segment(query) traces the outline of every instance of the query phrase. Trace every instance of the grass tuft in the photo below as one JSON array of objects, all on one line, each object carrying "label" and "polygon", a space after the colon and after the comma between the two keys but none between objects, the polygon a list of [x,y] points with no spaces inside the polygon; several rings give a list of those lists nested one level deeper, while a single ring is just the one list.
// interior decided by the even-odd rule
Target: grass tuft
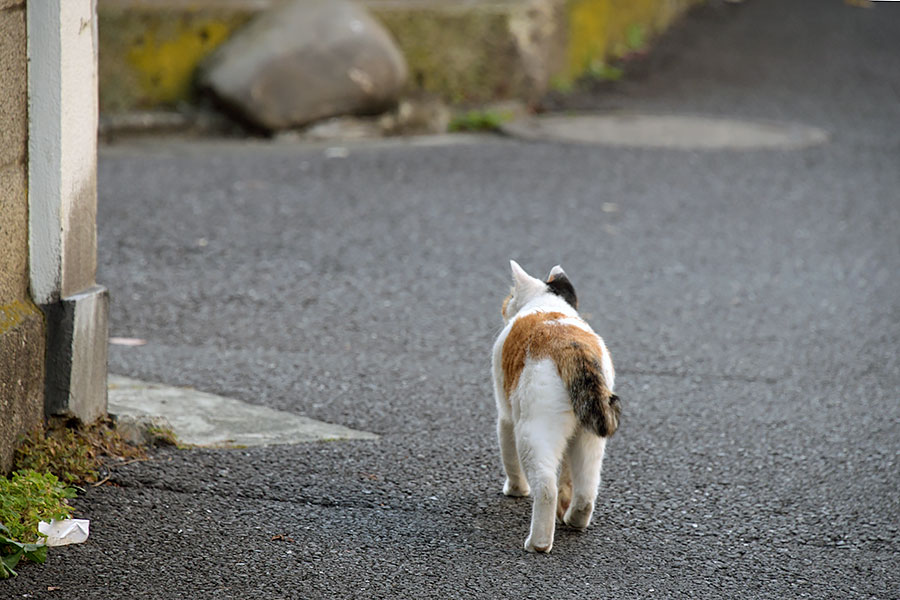
[{"label": "grass tuft", "polygon": [[41,543],[43,537],[38,531],[38,522],[69,518],[72,514],[72,508],[67,501],[75,497],[75,490],[62,484],[55,475],[27,469],[13,473],[10,478],[0,477],[0,580],[17,575],[14,569],[22,558],[41,563],[46,560],[46,546]]},{"label": "grass tuft", "polygon": [[499,131],[502,125],[511,119],[513,115],[507,112],[492,110],[470,110],[453,118],[448,127],[449,132]]},{"label": "grass tuft", "polygon": [[99,470],[118,460],[140,459],[146,456],[143,449],[133,446],[124,441],[108,420],[101,420],[94,424],[77,428],[57,427],[46,430],[40,429],[21,439],[14,456],[14,470],[32,469],[36,471],[53,473],[66,484],[95,483],[99,478]]},{"label": "grass tuft", "polygon": [[72,517],[72,508],[67,501],[76,497],[74,485],[98,482],[101,472],[120,464],[147,459],[143,448],[128,445],[114,429],[110,420],[102,420],[88,426],[40,428],[20,439],[14,454],[14,471],[9,478],[0,475],[0,580],[16,575],[15,568],[22,558],[43,564],[46,559],[47,549],[37,528],[39,521],[61,520]]}]

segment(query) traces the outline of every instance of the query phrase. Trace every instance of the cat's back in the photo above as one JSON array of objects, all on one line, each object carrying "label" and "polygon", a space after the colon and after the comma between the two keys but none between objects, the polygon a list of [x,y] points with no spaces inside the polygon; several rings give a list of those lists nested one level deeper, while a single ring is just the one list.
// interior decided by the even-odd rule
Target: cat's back
[{"label": "cat's back", "polygon": [[605,351],[602,339],[594,333],[588,324],[579,318],[556,311],[539,311],[517,317],[509,326],[500,348],[500,363],[502,374],[504,395],[508,398],[518,383],[522,373],[528,364],[548,360],[554,364],[561,378],[566,379],[572,371],[581,368],[580,364],[585,358],[596,361],[598,365],[602,364]]}]

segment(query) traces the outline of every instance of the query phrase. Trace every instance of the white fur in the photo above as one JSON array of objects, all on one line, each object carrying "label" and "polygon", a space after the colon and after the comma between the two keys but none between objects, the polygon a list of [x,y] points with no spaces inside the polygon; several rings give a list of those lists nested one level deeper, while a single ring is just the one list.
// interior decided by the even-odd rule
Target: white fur
[{"label": "white fur", "polygon": [[[599,485],[606,440],[582,428],[576,419],[567,391],[554,363],[550,359],[534,360],[528,357],[516,386],[507,398],[503,391],[502,349],[512,325],[521,317],[536,312],[559,312],[567,315],[561,322],[594,333],[571,306],[558,296],[548,292],[545,283],[529,276],[517,263],[511,261],[515,287],[506,311],[507,323],[494,344],[492,358],[494,391],[498,414],[497,430],[502,462],[506,473],[503,493],[510,496],[534,495],[530,533],[523,545],[527,551],[551,552],[556,518],[573,527],[583,530],[590,522]],[[597,336],[603,352],[601,364],[609,389],[613,391],[614,375],[612,363],[602,339]],[[563,273],[558,265],[550,273]]]},{"label": "white fur", "polygon": [[565,273],[560,265],[555,265],[551,270],[549,274],[547,279],[549,280],[553,277],[557,275],[565,275]]}]

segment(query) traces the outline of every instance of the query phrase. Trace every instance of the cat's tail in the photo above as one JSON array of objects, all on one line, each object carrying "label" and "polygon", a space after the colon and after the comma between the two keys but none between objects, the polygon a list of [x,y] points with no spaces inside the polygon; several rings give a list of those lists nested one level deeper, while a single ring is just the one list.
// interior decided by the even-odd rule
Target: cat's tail
[{"label": "cat's tail", "polygon": [[558,365],[560,373],[567,389],[576,416],[581,425],[601,437],[611,437],[619,426],[620,408],[619,398],[608,387],[602,369],[600,359],[586,346],[577,342],[573,342]]}]

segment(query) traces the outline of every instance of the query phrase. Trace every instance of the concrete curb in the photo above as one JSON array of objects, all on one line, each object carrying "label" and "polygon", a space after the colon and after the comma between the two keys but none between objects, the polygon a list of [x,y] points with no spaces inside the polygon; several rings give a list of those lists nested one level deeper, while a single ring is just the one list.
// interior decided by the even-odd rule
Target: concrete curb
[{"label": "concrete curb", "polygon": [[733,150],[795,150],[826,143],[829,135],[823,130],[794,123],[755,121],[677,114],[660,114],[620,111],[601,114],[576,114],[531,116],[504,124],[501,130],[508,135],[524,139],[622,147],[720,151]]},{"label": "concrete curb", "polygon": [[145,417],[163,418],[170,426],[178,441],[190,445],[221,447],[252,446],[338,440],[378,440],[377,435],[315,420],[306,417],[182,387],[174,387],[156,383],[150,383],[122,376],[109,375],[109,412],[121,419],[139,419]]},{"label": "concrete curb", "polygon": [[[454,104],[516,99],[532,103],[549,89],[564,89],[580,76],[602,73],[607,60],[641,48],[699,0],[362,0],[394,36],[407,59],[411,74],[410,93],[428,92]],[[98,0],[100,51],[100,106],[103,113],[169,109],[193,102],[195,70],[201,61],[236,30],[275,1],[268,0]]]}]

